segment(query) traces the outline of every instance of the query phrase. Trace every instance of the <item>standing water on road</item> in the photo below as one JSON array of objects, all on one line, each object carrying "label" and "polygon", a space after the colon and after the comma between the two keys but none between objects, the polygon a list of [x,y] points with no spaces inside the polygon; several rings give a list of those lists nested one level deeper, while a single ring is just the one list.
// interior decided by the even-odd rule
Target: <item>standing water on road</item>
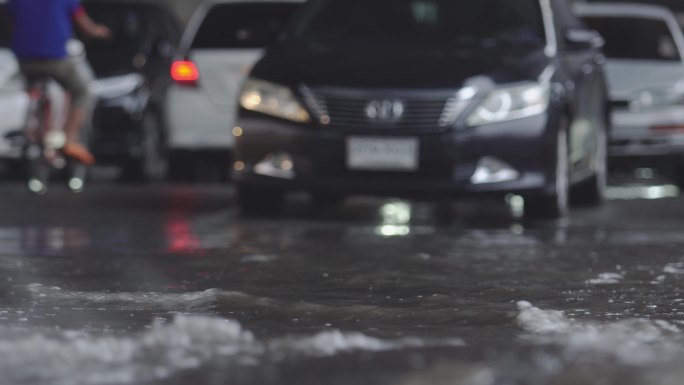
[{"label": "standing water on road", "polygon": [[562,222],[520,223],[502,203],[464,202],[449,206],[380,199],[356,199],[341,208],[318,213],[299,198],[281,218],[243,219],[234,211],[232,187],[155,187],[95,186],[82,197],[56,193],[43,197],[26,196],[19,186],[3,186],[0,223],[0,384],[273,384],[638,385],[681,385],[684,368],[684,203],[671,188],[659,199],[625,190],[613,190],[613,199],[598,211],[578,210]]}]

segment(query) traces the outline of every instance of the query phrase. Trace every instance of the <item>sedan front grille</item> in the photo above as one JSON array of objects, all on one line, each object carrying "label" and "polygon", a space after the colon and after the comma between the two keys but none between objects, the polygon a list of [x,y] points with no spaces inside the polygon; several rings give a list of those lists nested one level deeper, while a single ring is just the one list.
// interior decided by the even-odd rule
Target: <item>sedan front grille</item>
[{"label": "sedan front grille", "polygon": [[[360,91],[344,89],[322,88],[313,88],[303,87],[302,91],[306,104],[322,125],[344,129],[385,130],[432,132],[443,132],[453,125],[467,107],[469,102],[458,98],[455,91],[437,91],[433,92],[421,91]],[[389,103],[388,107],[395,116],[385,119],[377,119],[377,112],[370,113],[368,108],[372,108],[372,103]]]}]

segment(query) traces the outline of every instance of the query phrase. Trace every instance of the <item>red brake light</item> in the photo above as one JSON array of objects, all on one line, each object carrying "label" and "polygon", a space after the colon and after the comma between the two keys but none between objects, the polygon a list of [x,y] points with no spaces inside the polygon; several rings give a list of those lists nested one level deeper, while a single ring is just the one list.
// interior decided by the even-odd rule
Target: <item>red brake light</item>
[{"label": "red brake light", "polygon": [[171,76],[173,80],[182,85],[196,85],[199,78],[199,71],[197,67],[193,62],[189,61],[176,61],[172,63],[171,72]]}]

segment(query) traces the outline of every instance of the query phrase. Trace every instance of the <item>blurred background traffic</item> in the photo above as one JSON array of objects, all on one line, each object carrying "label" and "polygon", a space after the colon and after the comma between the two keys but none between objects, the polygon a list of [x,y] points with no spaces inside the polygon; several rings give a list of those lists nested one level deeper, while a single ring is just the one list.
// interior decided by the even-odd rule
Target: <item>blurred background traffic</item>
[{"label": "blurred background traffic", "polygon": [[[225,182],[263,166],[287,172],[296,167],[294,155],[277,146],[270,150],[259,150],[259,156],[235,149],[237,138],[251,144],[237,115],[250,117],[251,108],[245,108],[243,85],[257,62],[282,33],[301,2],[296,0],[270,1],[153,1],[85,0],[86,9],[93,19],[110,27],[114,39],[103,41],[75,37],[73,53],[84,52],[83,65],[91,67],[95,77],[90,90],[96,96],[86,138],[101,167],[110,165],[117,179],[135,182],[170,180],[184,182]],[[566,8],[553,0],[554,12],[575,14],[558,17],[559,39],[571,46],[568,55],[577,54],[583,43],[598,63],[592,101],[606,106],[606,149],[613,174],[647,177],[663,175],[676,185],[684,185],[684,39],[681,26],[684,22],[684,7],[675,1],[648,1],[646,8],[606,1],[602,6],[579,0]],[[28,102],[24,82],[8,45],[11,28],[0,1],[0,147],[3,179],[22,179],[23,130]],[[588,129],[594,133],[578,135],[579,116],[569,116],[569,192],[582,189],[580,201],[591,201],[592,187],[576,186],[601,176],[602,145],[599,129]],[[528,167],[485,153],[475,160],[457,160],[459,169],[448,172],[466,174],[475,190],[486,189],[480,185],[507,182],[506,175],[523,181]],[[303,105],[303,112],[323,125],[354,127],[355,121],[333,118],[335,103],[321,89],[302,91],[297,84],[294,97]],[[373,118],[372,108],[385,106],[390,113],[411,113],[410,106],[391,104],[396,99],[373,95],[356,100],[368,104],[357,111],[367,120]],[[358,172],[378,171],[377,175],[408,171],[423,174],[424,154],[416,154],[417,170],[384,169],[382,165],[361,165]],[[341,196],[319,191],[302,184],[325,204],[340,200]],[[460,108],[452,99],[442,100],[440,126],[444,117]],[[429,16],[431,2],[417,2],[416,15]],[[262,192],[242,179],[239,186],[252,188],[241,195],[258,196]],[[301,79],[303,83],[325,86],[325,76],[315,79]],[[305,29],[313,10],[295,20]],[[368,143],[357,143],[346,152],[369,150]],[[290,118],[257,110],[262,115],[292,122]],[[518,192],[519,187],[503,185],[498,191]],[[524,143],[511,146],[520,153],[530,149]],[[389,81],[381,86],[396,89],[405,85]],[[582,32],[597,31],[604,40],[600,41]],[[466,125],[472,126],[492,124],[491,120],[474,124],[472,117]],[[586,142],[586,160],[576,148]],[[535,195],[529,202],[550,198],[544,193]],[[572,90],[580,100],[589,100],[587,94]],[[388,143],[386,138],[383,145],[410,145],[410,141]],[[291,29],[284,40],[293,41],[297,33]],[[60,90],[54,86],[53,98],[60,102]],[[600,179],[593,194],[603,195]],[[294,47],[290,53],[295,57],[297,47],[283,43],[279,47]],[[436,106],[421,106],[424,115]],[[248,157],[256,159],[236,159],[236,152]],[[578,170],[583,162],[590,163],[585,171]],[[458,79],[459,87],[473,79]],[[606,83],[610,89],[602,91],[598,83]],[[370,82],[356,88],[369,90]],[[548,157],[544,155],[535,162],[544,163]],[[486,179],[475,184],[475,175]],[[457,118],[447,124],[458,127]],[[273,194],[260,200],[275,200]],[[334,73],[334,65],[323,70]],[[370,127],[373,134],[381,127]],[[315,61],[311,54],[304,60]],[[378,151],[378,142],[370,143]],[[490,96],[489,103],[499,103]],[[259,143],[245,147],[263,146]]]}]

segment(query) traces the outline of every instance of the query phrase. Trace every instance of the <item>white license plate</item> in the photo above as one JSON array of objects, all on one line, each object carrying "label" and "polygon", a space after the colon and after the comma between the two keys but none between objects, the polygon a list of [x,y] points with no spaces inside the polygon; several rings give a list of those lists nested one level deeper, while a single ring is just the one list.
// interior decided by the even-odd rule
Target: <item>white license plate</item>
[{"label": "white license plate", "polygon": [[379,137],[349,137],[347,140],[347,165],[349,169],[354,170],[377,171],[414,171],[418,169],[419,163],[419,142],[418,138],[404,137],[399,138],[395,137],[391,138]]}]

